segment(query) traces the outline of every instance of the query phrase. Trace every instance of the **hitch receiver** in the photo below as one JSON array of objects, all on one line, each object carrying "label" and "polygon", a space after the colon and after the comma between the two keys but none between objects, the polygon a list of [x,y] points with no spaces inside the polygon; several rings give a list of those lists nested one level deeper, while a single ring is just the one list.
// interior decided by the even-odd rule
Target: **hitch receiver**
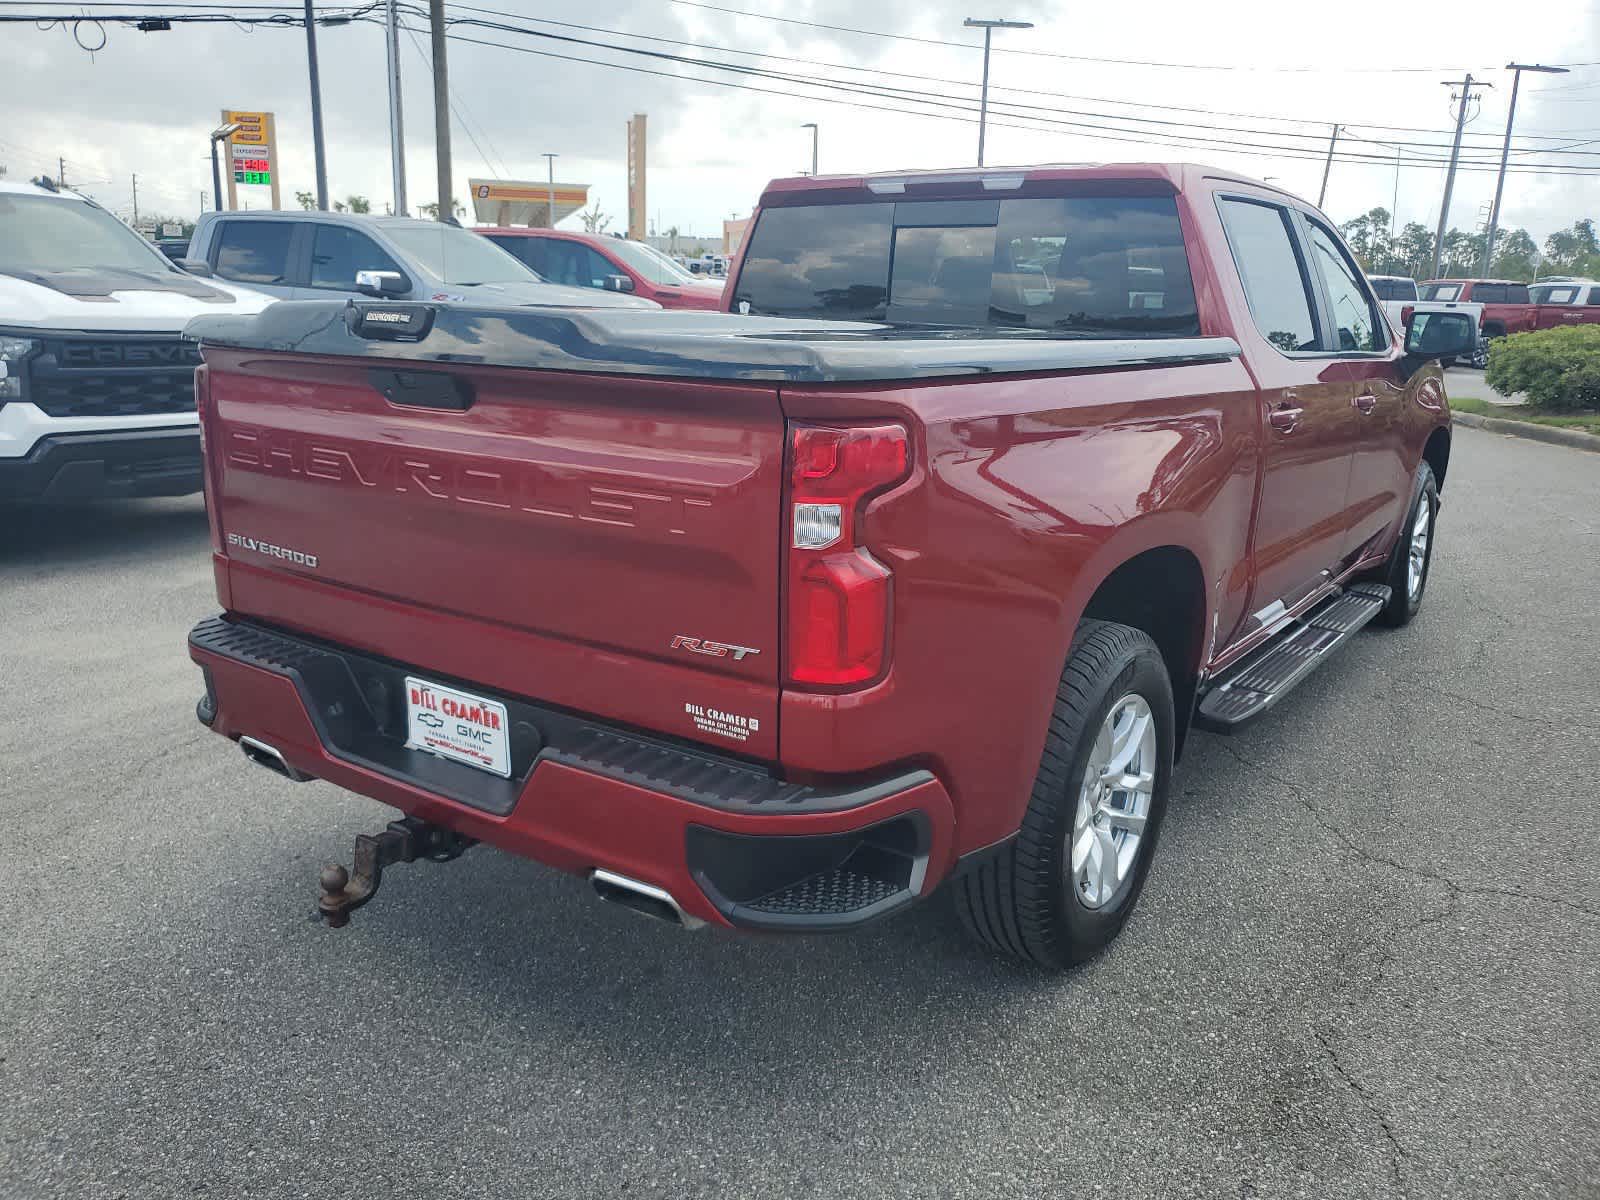
[{"label": "hitch receiver", "polygon": [[318,913],[332,929],[346,926],[352,911],[368,903],[378,891],[385,867],[422,858],[435,862],[446,862],[458,857],[477,842],[473,839],[416,818],[409,817],[391,822],[381,834],[357,836],[353,858],[353,872],[331,863],[321,871]]}]

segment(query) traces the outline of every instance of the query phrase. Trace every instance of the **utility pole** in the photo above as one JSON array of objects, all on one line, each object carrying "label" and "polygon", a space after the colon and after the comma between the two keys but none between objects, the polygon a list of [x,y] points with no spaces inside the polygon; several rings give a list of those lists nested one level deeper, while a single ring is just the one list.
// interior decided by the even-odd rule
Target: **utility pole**
[{"label": "utility pole", "polygon": [[137,182],[137,173],[131,174],[133,226],[137,229],[138,221]]},{"label": "utility pole", "polygon": [[437,218],[442,221],[453,221],[452,178],[446,30],[443,0],[429,0],[435,125],[438,202]]},{"label": "utility pole", "polygon": [[[310,89],[316,186],[318,207],[322,211],[328,210],[329,206],[319,73],[313,0],[305,0],[304,4]],[[275,161],[272,166],[277,169],[278,165]]]},{"label": "utility pole", "polygon": [[[1450,87],[1461,86],[1455,134],[1448,169],[1439,222],[1435,239],[1434,252],[1430,278],[1438,278],[1443,248],[1443,242],[1448,226],[1448,217],[1468,106],[1471,100],[1473,87],[1487,88],[1494,85],[1485,83],[1475,83],[1469,72],[1462,81],[1446,81],[1441,85]],[[1452,99],[1458,98],[1452,93]]]},{"label": "utility pole", "polygon": [[1564,74],[1570,72],[1565,68],[1511,62],[1506,67],[1514,72],[1513,88],[1510,101],[1501,160],[1493,203],[1491,207],[1485,241],[1485,251],[1482,270],[1486,276],[1490,273],[1501,208],[1501,203],[1504,186],[1521,75],[1523,71],[1551,74]]},{"label": "utility pole", "polygon": [[393,202],[394,214],[407,216],[406,179],[404,156],[403,107],[401,90],[397,0],[386,0],[386,40]]},{"label": "utility pole", "polygon": [[65,180],[64,157],[58,157],[58,184],[61,188],[65,189]]},{"label": "utility pole", "polygon": [[1391,210],[1390,237],[1392,241],[1395,236],[1396,230],[1397,215],[1401,160],[1401,148],[1397,145],[1396,152],[1393,198]]},{"label": "utility pole", "polygon": [[810,129],[812,133],[812,139],[813,145],[812,150],[811,175],[814,177],[818,175],[818,155],[819,127],[817,123],[805,123],[800,127]]},{"label": "utility pole", "polygon": [[963,27],[984,29],[984,50],[982,80],[980,99],[980,120],[977,161],[979,167],[984,166],[984,156],[986,125],[987,97],[992,33],[994,29],[1032,29],[1034,23],[1001,19],[983,19],[965,18]]},{"label": "utility pole", "polygon": [[556,222],[553,171],[554,160],[560,154],[547,152],[541,155],[547,159],[548,173],[547,177],[548,185],[547,199],[549,216],[549,227],[554,228]]},{"label": "utility pole", "polygon": [[1342,127],[1338,124],[1333,125],[1327,154],[1318,202],[1318,208],[1322,207],[1324,203],[1329,180],[1335,147]]}]

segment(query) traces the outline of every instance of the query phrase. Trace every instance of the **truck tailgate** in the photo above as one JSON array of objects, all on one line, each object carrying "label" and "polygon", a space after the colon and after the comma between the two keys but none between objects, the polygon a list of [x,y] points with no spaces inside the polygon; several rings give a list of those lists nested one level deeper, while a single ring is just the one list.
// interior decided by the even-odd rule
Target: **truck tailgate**
[{"label": "truck tailgate", "polygon": [[214,514],[226,567],[231,609],[452,677],[764,757],[775,751],[783,417],[772,386],[312,357],[207,347],[203,406]]}]

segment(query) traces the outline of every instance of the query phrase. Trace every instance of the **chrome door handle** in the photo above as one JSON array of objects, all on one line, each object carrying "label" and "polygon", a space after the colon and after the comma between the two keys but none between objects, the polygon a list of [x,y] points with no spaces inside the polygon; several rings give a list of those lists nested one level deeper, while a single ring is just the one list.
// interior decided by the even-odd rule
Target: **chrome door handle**
[{"label": "chrome door handle", "polygon": [[1355,396],[1352,401],[1355,408],[1364,415],[1371,414],[1377,406],[1377,396],[1370,392],[1364,392]]},{"label": "chrome door handle", "polygon": [[1273,428],[1285,433],[1290,433],[1297,427],[1304,412],[1303,407],[1295,406],[1288,402],[1284,402],[1269,412],[1269,422]]}]

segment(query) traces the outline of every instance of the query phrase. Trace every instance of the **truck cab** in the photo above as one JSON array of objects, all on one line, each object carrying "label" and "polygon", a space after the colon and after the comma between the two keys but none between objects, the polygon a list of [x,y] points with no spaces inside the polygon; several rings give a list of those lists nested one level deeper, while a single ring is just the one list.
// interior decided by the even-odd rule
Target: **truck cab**
[{"label": "truck cab", "polygon": [[1584,324],[1600,323],[1600,282],[1578,279],[1548,281],[1531,285],[1528,290],[1536,309],[1536,327],[1542,329]]}]

